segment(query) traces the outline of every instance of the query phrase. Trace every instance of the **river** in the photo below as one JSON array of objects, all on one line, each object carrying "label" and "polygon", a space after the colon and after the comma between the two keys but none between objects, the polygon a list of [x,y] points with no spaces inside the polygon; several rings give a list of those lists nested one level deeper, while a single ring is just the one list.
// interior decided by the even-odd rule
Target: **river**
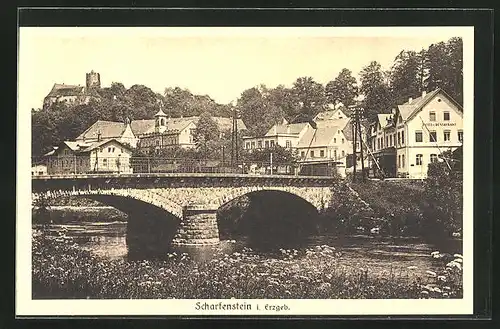
[{"label": "river", "polygon": [[[309,239],[308,246],[312,247],[326,245],[335,247],[341,255],[339,259],[343,266],[359,268],[369,268],[374,272],[379,272],[391,270],[399,273],[408,271],[408,268],[421,271],[430,270],[435,270],[443,264],[430,257],[431,252],[436,251],[435,247],[417,238],[397,238],[363,235],[352,235],[350,236],[314,236]],[[126,241],[127,223],[123,221],[103,222],[92,222],[79,220],[62,224],[51,224],[46,228],[48,233],[56,235],[63,230],[66,236],[71,236],[81,250],[87,250],[104,259],[126,258],[128,253]],[[199,247],[183,248],[180,252],[187,252],[194,260],[201,261],[209,260],[220,252],[233,252],[246,245],[243,240],[237,241],[222,241],[218,247]]]}]

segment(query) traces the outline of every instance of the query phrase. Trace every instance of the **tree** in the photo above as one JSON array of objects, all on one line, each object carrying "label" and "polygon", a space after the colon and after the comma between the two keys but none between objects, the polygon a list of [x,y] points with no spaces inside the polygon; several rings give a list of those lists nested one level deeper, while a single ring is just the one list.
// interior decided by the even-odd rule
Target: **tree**
[{"label": "tree", "polygon": [[310,117],[314,117],[317,113],[323,111],[325,108],[326,102],[326,98],[325,89],[323,85],[314,81],[312,77],[299,77],[294,83],[292,89],[293,100],[297,103],[300,109],[298,113],[302,113]]},{"label": "tree", "polygon": [[404,103],[410,97],[416,97],[423,89],[421,76],[423,69],[423,64],[419,55],[414,51],[402,51],[395,59],[393,66],[390,72],[390,88],[393,100],[398,104]]},{"label": "tree", "polygon": [[347,107],[354,104],[358,91],[357,83],[356,79],[352,76],[352,72],[348,69],[344,68],[335,79],[327,83],[325,90],[326,90],[326,96],[329,102],[335,105],[340,103]]},{"label": "tree", "polygon": [[214,148],[217,144],[220,135],[217,123],[213,120],[208,112],[205,112],[200,115],[195,132],[193,137],[196,147],[202,158],[208,158]]},{"label": "tree", "polygon": [[441,42],[430,45],[426,52],[425,63],[426,71],[428,73],[424,82],[427,89],[430,90],[440,88],[444,90],[459,103],[462,104],[463,100],[463,42],[461,38],[452,38],[446,42]]},{"label": "tree", "polygon": [[360,74],[361,80],[360,92],[364,94],[363,105],[365,111],[365,115],[370,122],[374,121],[376,119],[376,115],[380,113],[390,113],[392,107],[394,103],[392,99],[386,77],[379,63],[373,60],[368,66],[364,67]]}]

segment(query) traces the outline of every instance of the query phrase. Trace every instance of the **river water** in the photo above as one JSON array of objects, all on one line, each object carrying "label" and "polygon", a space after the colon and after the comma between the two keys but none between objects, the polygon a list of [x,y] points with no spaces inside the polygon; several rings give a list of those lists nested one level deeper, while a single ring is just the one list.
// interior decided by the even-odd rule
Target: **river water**
[{"label": "river water", "polygon": [[[437,250],[431,245],[423,242],[416,238],[395,238],[363,235],[337,237],[331,236],[316,236],[309,239],[308,246],[312,247],[324,245],[333,246],[338,250],[342,265],[349,267],[364,268],[369,267],[372,271],[381,272],[391,270],[397,272],[404,272],[411,268],[423,271],[428,270],[435,270],[442,267],[442,263],[437,261],[430,256],[431,252]],[[48,233],[56,235],[63,230],[66,236],[71,236],[82,250],[87,250],[104,259],[126,258],[128,251],[126,242],[127,222],[120,221],[108,222],[88,222],[80,220],[63,224],[52,224],[48,226]],[[244,241],[223,241],[216,247],[209,247],[183,248],[180,252],[187,252],[194,260],[201,261],[209,260],[220,252],[232,252],[244,246]],[[458,250],[450,252],[461,252]]]}]

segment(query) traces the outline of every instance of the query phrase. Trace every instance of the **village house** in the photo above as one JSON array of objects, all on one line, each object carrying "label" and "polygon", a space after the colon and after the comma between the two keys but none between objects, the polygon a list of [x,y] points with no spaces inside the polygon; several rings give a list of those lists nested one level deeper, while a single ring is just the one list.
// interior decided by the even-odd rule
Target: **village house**
[{"label": "village house", "polygon": [[374,171],[378,164],[386,177],[427,178],[428,163],[439,161],[441,153],[449,150],[453,151],[463,144],[463,108],[445,92],[439,88],[429,93],[423,92],[421,96],[415,99],[410,98],[406,103],[400,105],[389,114],[378,115],[377,120],[371,127],[368,143],[371,147],[375,160],[371,160],[371,166]]},{"label": "village house", "polygon": [[[316,115],[312,122],[273,125],[264,136],[256,137],[244,137],[244,149],[251,150],[257,149],[272,148],[277,145],[284,147],[296,152],[299,164],[323,164],[334,163],[338,170],[345,175],[345,169],[350,165],[347,160],[349,155],[353,153],[352,119],[341,109],[330,109]],[[358,152],[360,147],[359,141],[356,146]]]},{"label": "village house", "polygon": [[47,175],[47,166],[43,164],[40,164],[32,166],[31,171],[32,176],[36,176]]},{"label": "village house", "polygon": [[56,147],[51,151],[44,155],[47,165],[47,172],[49,175],[58,174],[74,174],[97,173],[132,173],[132,168],[130,164],[130,159],[132,155],[132,149],[128,146],[115,139],[109,139],[107,140],[100,140],[93,142],[65,141]]},{"label": "village house", "polygon": [[[168,116],[160,109],[155,115],[154,119],[132,120],[127,119],[125,123],[119,122],[98,120],[91,126],[79,135],[75,140],[81,142],[94,142],[100,140],[114,139],[133,148],[137,148],[144,151],[149,152],[176,147],[186,148],[186,149],[195,147],[194,135],[200,116],[172,118]],[[221,136],[228,134],[232,128],[232,118],[213,117],[212,118],[219,128]],[[241,119],[238,119],[238,131],[246,130],[246,126]]]},{"label": "village house", "polygon": [[56,102],[64,102],[70,105],[77,105],[88,104],[92,98],[97,99],[96,89],[100,88],[100,74],[93,71],[86,74],[86,86],[61,84],[55,83],[48,95],[44,98],[43,107],[45,109],[49,107]]}]

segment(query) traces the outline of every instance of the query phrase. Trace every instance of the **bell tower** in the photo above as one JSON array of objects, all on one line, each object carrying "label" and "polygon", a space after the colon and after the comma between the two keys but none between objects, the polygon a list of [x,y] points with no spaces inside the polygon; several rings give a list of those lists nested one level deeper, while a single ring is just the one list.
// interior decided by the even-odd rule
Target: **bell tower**
[{"label": "bell tower", "polygon": [[100,74],[92,70],[90,73],[86,73],[86,88],[88,89],[97,88],[97,89],[101,87],[100,78]]}]

